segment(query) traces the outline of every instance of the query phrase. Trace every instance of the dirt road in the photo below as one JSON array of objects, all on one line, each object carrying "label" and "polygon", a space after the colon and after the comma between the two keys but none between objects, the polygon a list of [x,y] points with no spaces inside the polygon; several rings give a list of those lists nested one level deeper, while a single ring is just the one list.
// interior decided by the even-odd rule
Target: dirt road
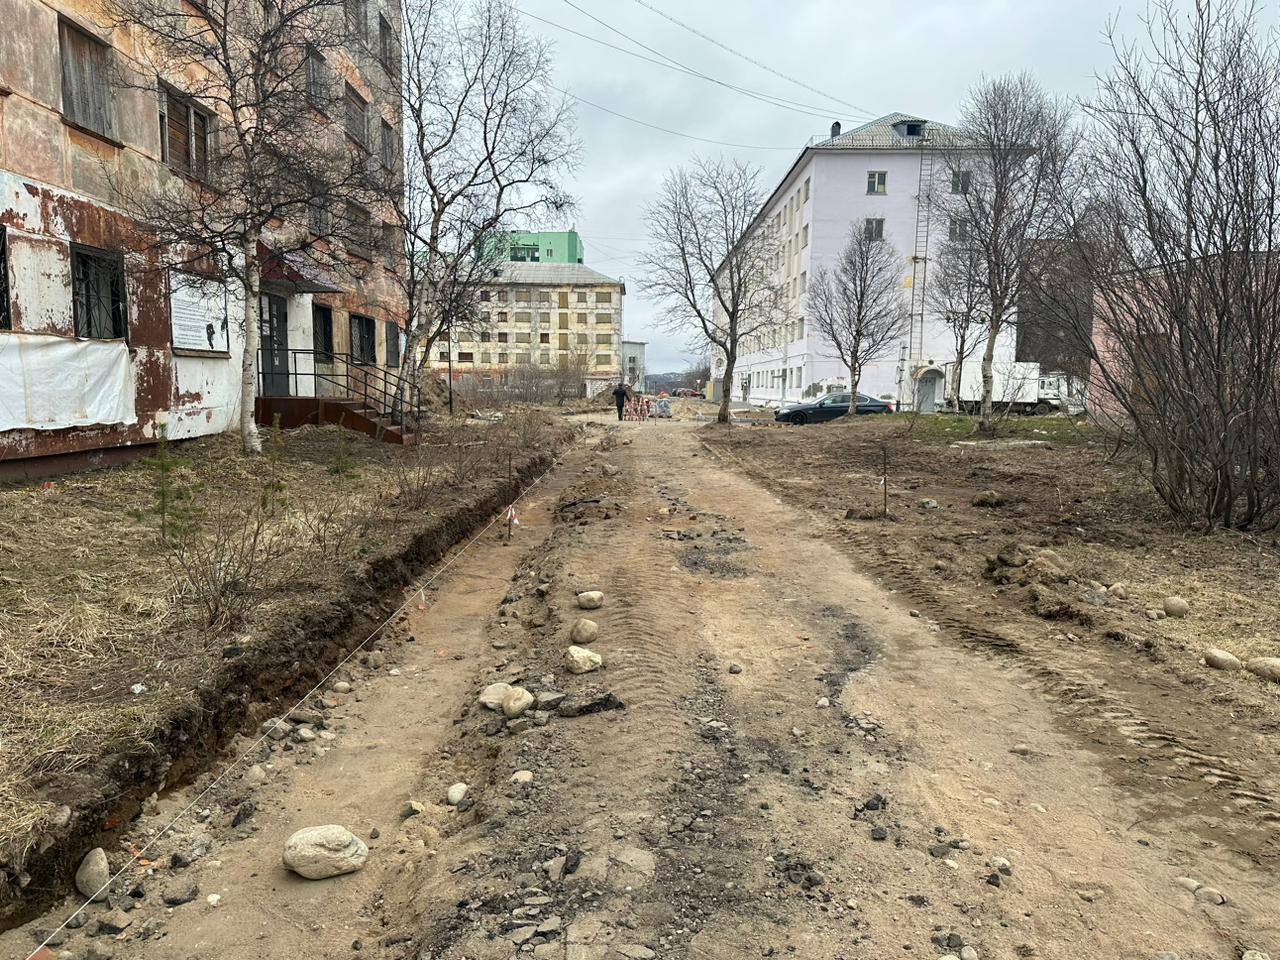
[{"label": "dirt road", "polygon": [[[258,757],[261,773],[231,777],[137,875],[112,895],[132,921],[122,934],[98,933],[109,906],[91,906],[86,924],[55,938],[68,957],[237,958],[257,957],[638,960],[649,957],[744,958],[1030,957],[1237,960],[1253,950],[1280,956],[1280,897],[1267,861],[1183,827],[1179,806],[1118,776],[1113,738],[1091,738],[1032,668],[954,639],[944,611],[910,610],[889,581],[869,579],[849,553],[821,536],[809,517],[708,453],[689,424],[595,426],[590,440],[529,496],[513,546],[486,535],[458,559],[386,642],[321,706],[315,743],[286,741]],[[371,854],[362,872],[311,883],[283,871],[278,852],[295,828],[339,822],[367,840]],[[477,692],[495,680],[524,685],[548,707],[509,724],[476,703]],[[564,668],[570,630],[581,616],[595,621],[604,669],[574,676]],[[0,938],[0,955],[21,957],[70,911],[66,908]],[[134,832],[141,838],[190,800],[191,788],[161,799]],[[1108,720],[1137,747],[1152,731],[1122,710]],[[1088,697],[1110,678],[1082,677],[1076,713],[1090,709]],[[163,896],[196,882],[194,901],[166,909]],[[445,792],[456,781],[471,789],[460,809],[445,804]],[[602,590],[600,610],[578,610],[578,593]]]}]

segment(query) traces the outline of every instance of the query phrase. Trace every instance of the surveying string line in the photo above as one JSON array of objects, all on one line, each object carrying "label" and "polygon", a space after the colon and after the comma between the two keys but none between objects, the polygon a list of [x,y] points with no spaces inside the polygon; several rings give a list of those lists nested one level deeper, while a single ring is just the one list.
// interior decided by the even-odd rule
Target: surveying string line
[{"label": "surveying string line", "polygon": [[[415,590],[362,641],[355,647],[326,675],[278,719],[287,719],[309,698],[319,691],[361,650],[407,608],[412,601],[419,598],[426,603],[425,590],[497,523],[507,519],[507,514],[555,468],[555,462],[534,480],[512,501],[507,510],[495,516],[469,541],[449,558],[423,583]],[[127,871],[141,860],[147,851],[199,805],[209,793],[233,772],[270,737],[264,732],[246,751],[229,765],[202,791],[141,847],[131,853],[131,858],[58,926],[26,957],[31,960],[79,915]]]},{"label": "surveying string line", "polygon": [[841,104],[869,117],[875,116],[870,112],[847,101],[824,92],[802,81],[781,72],[735,49],[707,34],[667,13],[646,0],[633,0],[639,5],[698,37],[755,66],[836,103]]},{"label": "surveying string line", "polygon": [[643,121],[618,112],[556,86],[549,85],[550,89],[554,89],[572,99],[619,118],[644,127],[678,137],[709,144],[740,149],[799,152],[796,146],[767,146],[735,143],[700,137],[673,130]]}]

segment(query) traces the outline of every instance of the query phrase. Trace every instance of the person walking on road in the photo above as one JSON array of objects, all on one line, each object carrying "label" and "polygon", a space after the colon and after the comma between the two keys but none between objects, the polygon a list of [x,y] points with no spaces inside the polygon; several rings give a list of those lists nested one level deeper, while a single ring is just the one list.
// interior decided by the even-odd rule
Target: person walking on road
[{"label": "person walking on road", "polygon": [[619,422],[623,420],[623,414],[624,406],[628,399],[630,392],[625,383],[620,382],[612,392],[615,402]]}]

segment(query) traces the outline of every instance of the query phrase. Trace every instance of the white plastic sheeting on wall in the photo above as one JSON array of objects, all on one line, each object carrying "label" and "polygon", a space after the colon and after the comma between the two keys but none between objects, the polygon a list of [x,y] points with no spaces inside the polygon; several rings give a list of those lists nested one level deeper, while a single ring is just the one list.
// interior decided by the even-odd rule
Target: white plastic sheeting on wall
[{"label": "white plastic sheeting on wall", "polygon": [[0,332],[0,432],[15,429],[55,430],[69,427],[135,423],[135,385],[127,345],[121,340],[83,340],[50,335]]}]

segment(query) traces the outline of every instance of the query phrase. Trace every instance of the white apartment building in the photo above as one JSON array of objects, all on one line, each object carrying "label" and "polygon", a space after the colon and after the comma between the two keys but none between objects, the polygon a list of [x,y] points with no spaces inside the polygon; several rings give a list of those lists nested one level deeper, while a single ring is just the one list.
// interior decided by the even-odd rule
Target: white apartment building
[{"label": "white apartment building", "polygon": [[[892,401],[898,409],[937,410],[943,403],[942,364],[954,358],[951,334],[923,300],[929,259],[954,228],[945,213],[928,203],[929,193],[952,188],[946,164],[930,147],[955,128],[896,112],[843,133],[833,124],[832,137],[807,145],[764,205],[753,227],[777,229],[783,246],[780,278],[785,289],[788,315],[798,318],[783,329],[744,346],[735,366],[733,399],[768,404],[798,400],[848,386],[848,373],[832,347],[805,318],[808,281],[821,266],[833,267],[853,227],[866,230],[896,247],[902,262],[902,297],[912,309],[912,320],[899,348],[863,370],[859,392]],[[713,396],[718,397],[725,359],[720,355],[713,360]],[[1013,357],[1013,338],[997,345],[997,358]]]}]

